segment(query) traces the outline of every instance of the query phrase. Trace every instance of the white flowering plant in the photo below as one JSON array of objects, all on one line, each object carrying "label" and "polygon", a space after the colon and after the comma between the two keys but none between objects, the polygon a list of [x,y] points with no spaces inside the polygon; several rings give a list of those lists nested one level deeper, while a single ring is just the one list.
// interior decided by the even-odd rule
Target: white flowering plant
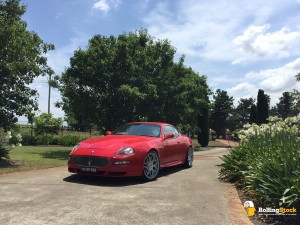
[{"label": "white flowering plant", "polygon": [[243,129],[239,131],[240,145],[232,149],[228,155],[222,157],[223,162],[220,171],[220,178],[236,183],[239,186],[251,193],[262,201],[275,206],[300,207],[300,150],[299,131],[300,117],[290,117],[284,120],[277,117],[269,117],[269,123],[260,125],[252,124],[245,125]]},{"label": "white flowering plant", "polygon": [[0,160],[3,158],[9,158],[9,153],[12,148],[16,146],[21,146],[22,136],[19,134],[12,134],[11,131],[9,131],[5,132],[4,130],[0,128]]}]

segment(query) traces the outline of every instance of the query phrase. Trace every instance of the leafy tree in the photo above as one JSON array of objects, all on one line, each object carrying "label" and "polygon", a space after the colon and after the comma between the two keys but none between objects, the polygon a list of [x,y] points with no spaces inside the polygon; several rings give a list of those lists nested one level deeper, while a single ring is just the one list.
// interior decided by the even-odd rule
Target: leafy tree
[{"label": "leafy tree", "polygon": [[279,98],[279,103],[277,103],[277,108],[278,116],[284,119],[291,116],[294,116],[294,114],[293,110],[294,106],[293,97],[290,92],[285,92],[281,95],[283,96]]},{"label": "leafy tree", "polygon": [[211,117],[211,128],[216,131],[217,136],[219,136],[225,132],[226,126],[226,122],[230,116],[230,112],[232,111],[233,107],[233,101],[234,101],[233,97],[228,96],[227,91],[217,89],[214,95],[213,96],[212,106]]},{"label": "leafy tree", "polygon": [[272,106],[269,112],[269,116],[271,117],[278,116],[278,110],[277,106]]},{"label": "leafy tree", "polygon": [[239,117],[240,123],[243,125],[247,123],[249,123],[251,108],[254,103],[255,103],[255,99],[251,98],[241,98],[238,103],[237,108],[236,106],[236,111]]},{"label": "leafy tree", "polygon": [[259,89],[257,97],[257,124],[259,125],[263,123],[267,123],[267,119],[269,116],[269,107],[270,97],[268,95],[264,94],[264,91],[260,89]]},{"label": "leafy tree", "polygon": [[184,57],[182,56],[178,63],[174,62],[175,50],[167,40],[156,40],[148,34],[146,30],[140,30],[136,32],[109,37],[97,35],[90,40],[86,50],[80,49],[76,51],[70,61],[70,66],[61,76],[59,88],[62,94],[62,101],[57,105],[62,107],[69,119],[80,124],[86,124],[93,123],[102,129],[113,129],[125,122],[141,120],[164,121],[175,124],[188,124],[195,129],[198,111],[201,107],[207,106],[209,89],[206,83],[206,78],[196,73],[190,68],[184,66]]},{"label": "leafy tree", "polygon": [[198,142],[202,147],[206,147],[208,145],[209,141],[209,133],[208,116],[208,108],[204,108],[199,112],[201,113],[198,117],[198,126],[200,130],[198,133]]},{"label": "leafy tree", "polygon": [[44,43],[38,35],[38,34],[32,31],[28,31],[26,22],[21,19],[26,10],[26,6],[20,4],[20,0],[5,0],[0,2],[0,86],[0,127],[7,129],[17,121],[17,116],[26,115],[38,109],[37,100],[37,91],[28,86],[37,76],[54,73],[47,64],[47,59],[44,54],[53,49],[55,46]]},{"label": "leafy tree", "polygon": [[299,115],[300,111],[300,92],[297,90],[293,90],[291,93],[291,94],[293,101],[293,115]]},{"label": "leafy tree", "polygon": [[233,131],[237,129],[241,129],[247,122],[248,124],[250,119],[251,113],[251,108],[255,101],[255,99],[251,98],[241,98],[238,103],[237,107],[233,109],[229,115],[229,117],[227,120],[227,125],[226,125],[229,130]]},{"label": "leafy tree", "polygon": [[250,113],[249,122],[250,124],[257,123],[257,108],[255,104],[253,104],[250,109]]},{"label": "leafy tree", "polygon": [[59,131],[62,126],[63,120],[60,118],[53,118],[53,114],[43,113],[41,115],[33,118],[33,119],[35,126],[34,130],[37,135],[46,134],[58,134]]},{"label": "leafy tree", "polygon": [[299,73],[296,75],[295,76],[298,82],[299,80],[300,82],[300,73]]}]

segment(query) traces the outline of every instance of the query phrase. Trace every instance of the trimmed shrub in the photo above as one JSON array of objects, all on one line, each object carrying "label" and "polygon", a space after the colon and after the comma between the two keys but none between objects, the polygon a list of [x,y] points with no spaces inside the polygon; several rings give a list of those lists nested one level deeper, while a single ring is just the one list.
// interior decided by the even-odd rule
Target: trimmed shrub
[{"label": "trimmed shrub", "polygon": [[58,145],[69,146],[74,146],[80,142],[81,141],[85,139],[85,138],[79,136],[71,135],[67,135],[62,137],[61,137],[58,142],[60,144]]},{"label": "trimmed shrub", "polygon": [[37,142],[36,140],[37,145],[58,145],[59,140],[58,137],[50,134],[45,134],[41,135],[38,135],[36,138]]},{"label": "trimmed shrub", "polygon": [[31,145],[37,145],[37,139],[36,137],[31,135],[32,134],[23,134],[22,139],[22,143],[21,141],[22,145],[28,146]]}]

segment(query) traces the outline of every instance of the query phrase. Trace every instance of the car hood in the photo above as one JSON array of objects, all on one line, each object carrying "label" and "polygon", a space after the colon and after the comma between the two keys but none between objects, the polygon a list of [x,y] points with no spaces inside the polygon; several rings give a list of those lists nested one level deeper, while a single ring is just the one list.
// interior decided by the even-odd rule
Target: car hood
[{"label": "car hood", "polygon": [[108,136],[92,138],[86,140],[79,143],[78,149],[73,153],[85,155],[87,154],[89,155],[92,151],[93,153],[91,154],[98,155],[110,155],[114,153],[120,149],[124,147],[130,147],[134,148],[134,147],[143,143],[146,145],[151,141],[152,141],[156,138],[153,137],[142,136],[120,135],[110,135]]}]

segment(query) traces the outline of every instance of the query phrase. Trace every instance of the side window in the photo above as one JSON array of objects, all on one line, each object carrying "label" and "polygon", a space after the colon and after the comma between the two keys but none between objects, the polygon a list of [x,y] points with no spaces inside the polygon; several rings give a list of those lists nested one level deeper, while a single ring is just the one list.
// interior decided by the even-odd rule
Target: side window
[{"label": "side window", "polygon": [[175,138],[179,137],[179,133],[174,127],[170,126],[167,125],[166,127],[165,125],[164,134],[165,135],[169,133],[173,133],[174,134],[174,138]]}]

